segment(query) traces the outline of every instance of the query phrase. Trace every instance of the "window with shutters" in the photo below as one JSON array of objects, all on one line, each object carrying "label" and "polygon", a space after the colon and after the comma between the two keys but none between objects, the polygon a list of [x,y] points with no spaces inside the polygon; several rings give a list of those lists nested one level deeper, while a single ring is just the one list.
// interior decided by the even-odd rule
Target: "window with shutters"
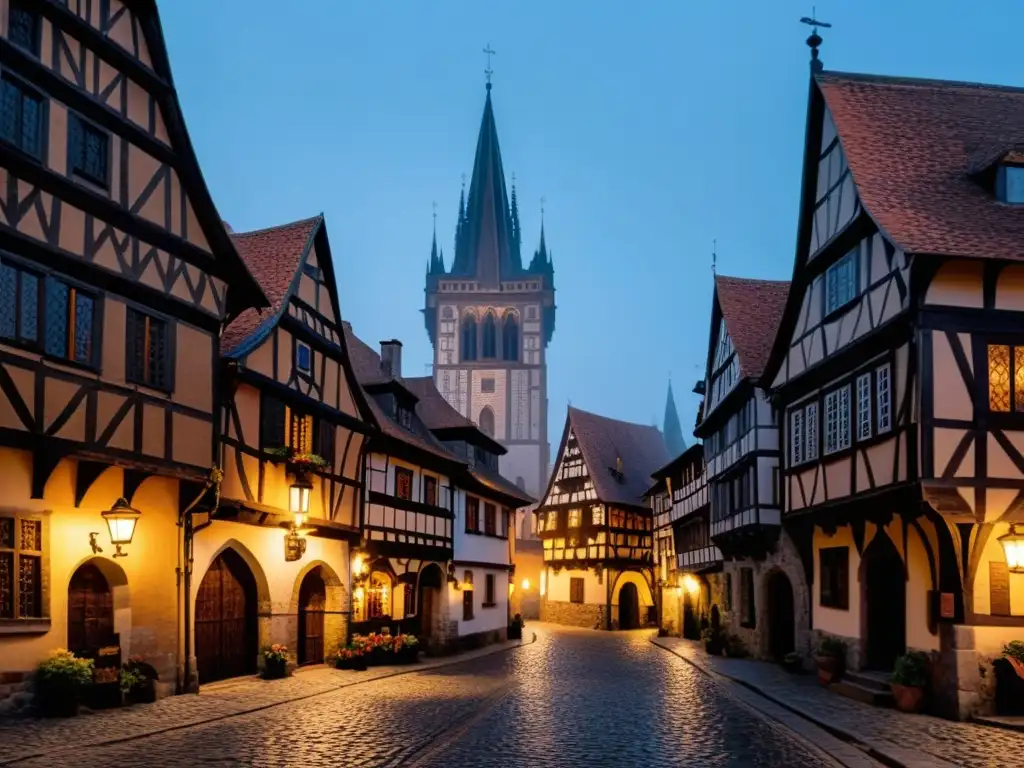
[{"label": "window with shutters", "polygon": [[484,597],[483,607],[493,607],[496,605],[495,594],[495,578],[494,574],[486,574],[485,577],[485,599]]},{"label": "window with shutters", "polygon": [[8,20],[8,38],[11,43],[39,57],[40,52],[41,32],[41,18],[39,12],[29,8],[30,4],[27,0],[10,0]]},{"label": "window with shutters", "polygon": [[70,173],[106,189],[109,179],[109,135],[94,125],[70,112],[68,118],[68,166]]},{"label": "window with shutters", "polygon": [[395,496],[400,499],[412,500],[413,496],[413,472],[407,468],[399,467],[395,467]]},{"label": "window with shutters", "polygon": [[129,381],[165,391],[172,390],[172,345],[168,321],[129,307],[127,314],[127,331],[128,335],[126,347],[127,358],[126,369],[126,377]]},{"label": "window with shutters", "polygon": [[570,577],[570,603],[584,603],[584,579],[577,577]]},{"label": "window with shutters", "polygon": [[479,499],[466,495],[466,533],[479,533]]},{"label": "window with shutters", "polygon": [[484,513],[485,533],[492,536],[496,535],[496,505],[489,503],[484,503]]},{"label": "window with shutters", "polygon": [[38,160],[44,160],[46,103],[41,95],[23,83],[4,75],[0,80],[0,142],[9,145]]},{"label": "window with shutters", "polygon": [[44,599],[43,580],[43,565],[44,539],[43,520],[4,514],[0,519],[0,619],[39,619],[48,617],[49,611]]}]

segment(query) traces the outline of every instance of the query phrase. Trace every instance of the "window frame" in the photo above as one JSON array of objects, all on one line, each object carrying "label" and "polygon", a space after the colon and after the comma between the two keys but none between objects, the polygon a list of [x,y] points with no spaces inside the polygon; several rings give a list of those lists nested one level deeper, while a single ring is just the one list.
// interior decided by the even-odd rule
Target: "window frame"
[{"label": "window frame", "polygon": [[823,547],[818,550],[819,588],[819,607],[849,611],[849,546],[839,546],[837,547]]},{"label": "window frame", "polygon": [[[34,154],[23,147],[20,132],[17,142],[3,138],[0,133],[0,145],[10,148],[40,163],[46,163],[48,157],[49,139],[49,97],[29,82],[4,69],[0,76],[0,84],[6,82],[19,91],[22,100],[27,97],[39,102],[39,118],[37,126],[37,145],[39,149],[39,154]],[[23,107],[19,101],[18,125],[23,125]]]},{"label": "window frame", "polygon": [[[67,176],[78,181],[84,181],[88,184],[105,191],[109,190],[112,173],[112,134],[91,120],[68,108],[67,137]],[[104,144],[104,178],[95,177],[85,169],[85,137],[90,130],[103,138]],[[80,167],[72,147],[74,126],[81,132],[81,150],[82,154]]]},{"label": "window frame", "polygon": [[432,506],[438,506],[438,493],[439,483],[436,477],[424,473],[421,477],[423,503]]},{"label": "window frame", "polygon": [[463,601],[463,621],[471,621],[475,618],[474,611],[474,589],[462,589]]},{"label": "window frame", "polygon": [[570,577],[569,591],[570,603],[577,604],[583,604],[585,601],[585,579],[582,577]]},{"label": "window frame", "polygon": [[[880,435],[892,431],[893,410],[892,363],[886,362],[874,367],[875,379],[874,383],[875,401],[875,434]],[[885,385],[883,398],[882,371],[885,372],[884,379]],[[883,407],[885,411],[883,420]]]},{"label": "window frame", "polygon": [[[30,10],[27,3],[22,0],[10,0],[8,8],[8,18],[7,22],[8,40],[11,44],[39,59],[41,57],[42,41],[42,14],[37,11]],[[33,39],[31,48],[26,48],[19,44],[14,42],[9,36],[12,25],[12,18],[13,14],[16,10],[20,11],[31,17],[33,21]]]},{"label": "window frame", "polygon": [[756,628],[756,587],[754,577],[754,568],[744,567],[740,569],[740,614],[740,626],[747,628]]},{"label": "window frame", "polygon": [[485,589],[484,600],[482,603],[482,608],[489,608],[496,607],[496,582],[495,575],[491,573],[487,573],[485,576]]},{"label": "window frame", "polygon": [[[829,456],[839,453],[850,448],[852,444],[851,423],[851,382],[848,381],[825,392],[822,399],[824,407],[824,436],[825,436],[822,456]],[[832,437],[830,433],[831,427],[829,413],[829,402],[833,397],[835,401],[835,428],[834,443],[829,443]],[[845,423],[845,440],[843,429]]]},{"label": "window frame", "polygon": [[869,370],[857,375],[854,381],[855,403],[854,402],[857,443],[872,439],[874,433],[874,422],[873,418],[874,406],[872,395],[873,389],[873,372]]},{"label": "window frame", "polygon": [[484,534],[490,536],[497,536],[497,505],[490,502],[483,502],[484,520]]},{"label": "window frame", "polygon": [[[413,500],[414,473],[411,469],[400,466],[394,466],[394,498],[410,501]],[[408,489],[407,493],[403,494],[401,480],[407,481],[408,485]]]},{"label": "window frame", "polygon": [[[860,244],[858,244],[826,268],[824,272],[822,297],[823,305],[823,318],[826,319],[842,311],[851,304],[861,295],[860,282]],[[838,282],[840,271],[852,262],[852,290],[850,295],[844,299],[839,293],[839,287]],[[832,284],[836,284],[836,304],[832,305],[830,288]]]},{"label": "window frame", "polygon": [[[312,349],[308,343],[296,340],[295,349],[295,367],[297,374],[311,379],[314,378],[314,361]],[[308,365],[303,368],[302,361],[302,354],[304,351],[308,356]]]},{"label": "window frame", "polygon": [[[1017,371],[1024,371],[1024,338],[1018,337],[1014,339],[1002,338],[988,338],[984,340],[984,356],[985,378],[983,410],[997,419],[1024,417],[1024,385],[1024,374]],[[992,408],[991,352],[996,346],[1008,349],[1008,377],[1007,388],[1008,410],[997,410]],[[1018,366],[1018,354],[1022,355]]]},{"label": "window frame", "polygon": [[[145,307],[130,303],[126,307],[125,326],[126,341],[125,346],[125,381],[169,394],[175,390],[176,351],[176,324],[174,319]],[[164,341],[165,352],[163,359],[165,383],[158,385],[147,381],[144,374],[140,376],[135,375],[132,356],[133,346],[131,331],[133,326],[132,313],[148,320],[155,320],[162,323],[166,335]],[[147,350],[150,343],[149,332],[150,325],[147,321],[145,325],[145,341]],[[148,352],[144,356],[148,361]]]},{"label": "window frame", "polygon": [[[10,557],[12,585],[10,596],[10,615],[5,615],[4,606],[0,604],[0,624],[6,631],[21,632],[38,632],[41,625],[49,626],[51,618],[50,607],[50,587],[49,570],[50,548],[48,519],[43,515],[3,507],[0,511],[0,526],[6,525],[3,521],[10,520],[10,541],[6,542],[0,537],[0,557]],[[33,559],[36,564],[37,581],[33,600],[38,608],[38,615],[21,614],[21,595],[20,562],[23,557]],[[40,548],[35,549],[22,546],[22,524],[26,521],[38,524]]]},{"label": "window frame", "polygon": [[467,494],[465,500],[466,521],[465,528],[465,533],[479,534],[480,530],[479,526],[480,522],[480,500],[476,497]]}]

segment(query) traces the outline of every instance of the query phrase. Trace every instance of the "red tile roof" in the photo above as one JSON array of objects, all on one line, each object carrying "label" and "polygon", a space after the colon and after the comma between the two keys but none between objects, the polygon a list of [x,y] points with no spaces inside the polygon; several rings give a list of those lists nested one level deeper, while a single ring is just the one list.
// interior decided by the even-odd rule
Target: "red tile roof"
[{"label": "red tile roof", "polygon": [[323,216],[319,216],[266,229],[243,233],[232,233],[231,238],[244,263],[263,291],[270,303],[270,308],[262,310],[247,309],[228,325],[221,337],[221,354],[230,354],[262,329],[266,328],[275,321],[286,302],[304,253]]},{"label": "red tile roof", "polygon": [[742,377],[755,379],[761,375],[768,360],[785,307],[790,284],[788,281],[774,281],[729,277],[718,275],[715,279],[716,292],[726,327],[738,356]]},{"label": "red tile roof", "polygon": [[[577,440],[600,502],[645,506],[644,496],[651,483],[652,473],[669,462],[670,456],[662,434],[658,428],[612,419],[569,406],[567,420]],[[622,461],[623,482],[618,482],[609,469],[616,469],[618,458]]]},{"label": "red tile roof", "polygon": [[993,190],[972,176],[1011,151],[1024,149],[1024,88],[831,73],[822,73],[815,78],[830,110],[864,207],[886,234],[907,252],[956,256],[1024,260],[1024,207],[997,202]]},{"label": "red tile roof", "polygon": [[432,429],[477,428],[473,422],[454,409],[437,389],[432,377],[415,377],[402,379],[409,390],[419,398],[419,407],[417,411],[426,424]]}]

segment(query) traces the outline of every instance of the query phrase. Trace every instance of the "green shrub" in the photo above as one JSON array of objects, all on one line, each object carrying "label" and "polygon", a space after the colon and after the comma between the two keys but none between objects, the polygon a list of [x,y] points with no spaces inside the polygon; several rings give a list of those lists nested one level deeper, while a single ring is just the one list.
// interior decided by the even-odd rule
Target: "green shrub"
[{"label": "green shrub", "polygon": [[831,657],[845,660],[847,646],[845,642],[838,638],[830,636],[826,636],[821,639],[818,646],[817,655],[827,657]]},{"label": "green shrub", "polygon": [[920,651],[910,651],[900,656],[896,661],[890,682],[900,685],[914,687],[925,687],[929,681],[929,660],[928,655]]},{"label": "green shrub", "polygon": [[36,671],[37,681],[44,685],[52,683],[69,685],[76,687],[92,684],[94,664],[93,660],[76,657],[72,652],[65,649],[55,649],[51,654],[49,658],[39,664]]},{"label": "green shrub", "polygon": [[1002,650],[1003,656],[1014,659],[1024,665],[1024,642],[1018,640],[1014,640],[1006,644]]}]

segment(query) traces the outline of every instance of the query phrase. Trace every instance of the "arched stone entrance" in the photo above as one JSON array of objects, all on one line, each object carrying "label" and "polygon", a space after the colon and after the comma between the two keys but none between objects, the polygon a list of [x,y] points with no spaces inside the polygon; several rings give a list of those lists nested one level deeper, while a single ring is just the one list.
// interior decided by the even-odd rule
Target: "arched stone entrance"
[{"label": "arched stone entrance", "polygon": [[91,561],[79,566],[72,576],[68,588],[67,648],[79,654],[92,654],[100,647],[112,644],[114,639],[114,601],[111,586],[101,570]]},{"label": "arched stone entrance", "polygon": [[640,615],[639,594],[636,585],[631,582],[626,582],[622,587],[619,593],[619,613],[618,620],[620,629],[625,630],[636,629],[640,627]]},{"label": "arched stone entrance", "polygon": [[775,571],[768,576],[766,585],[768,617],[768,656],[777,661],[795,650],[795,608],[793,587],[788,577],[781,571]]},{"label": "arched stone entrance", "polygon": [[299,665],[323,663],[325,655],[325,614],[327,595],[327,590],[321,567],[317,566],[308,572],[302,580],[299,593],[299,633],[297,654]]},{"label": "arched stone entrance", "polygon": [[439,566],[432,563],[424,568],[420,573],[418,587],[418,598],[417,602],[421,636],[429,640],[438,633],[442,600],[442,588],[446,580]]},{"label": "arched stone entrance", "polygon": [[241,555],[229,547],[214,559],[203,578],[198,590],[195,603],[195,644],[199,682],[204,683],[236,676],[255,673],[257,665],[258,629],[257,624],[258,604],[256,579]]},{"label": "arched stone entrance", "polygon": [[890,672],[893,668],[896,658],[906,651],[906,579],[903,561],[895,545],[886,533],[878,531],[864,552],[860,566],[864,647],[867,668]]}]

